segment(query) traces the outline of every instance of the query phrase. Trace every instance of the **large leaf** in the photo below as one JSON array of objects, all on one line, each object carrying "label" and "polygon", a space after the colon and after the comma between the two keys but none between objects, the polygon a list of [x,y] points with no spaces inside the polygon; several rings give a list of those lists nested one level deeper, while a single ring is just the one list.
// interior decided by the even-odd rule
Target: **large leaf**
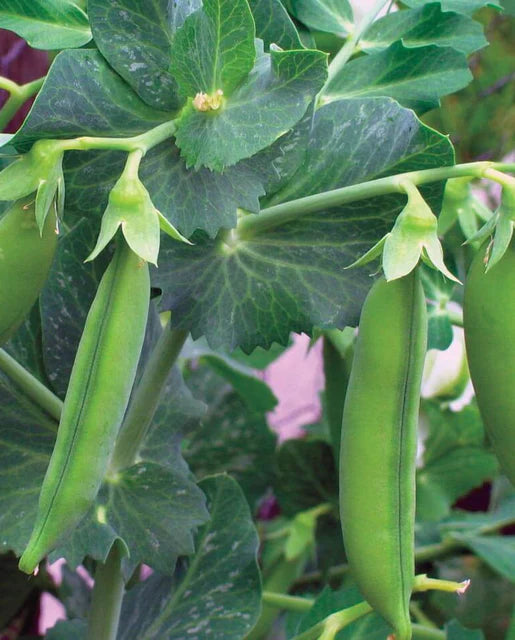
[{"label": "large leaf", "polygon": [[[405,202],[405,196],[393,194],[372,198],[308,216],[231,244],[194,237],[195,246],[187,247],[164,239],[162,243],[160,268],[152,274],[154,285],[163,290],[162,309],[172,309],[172,325],[191,330],[194,338],[205,335],[212,348],[222,347],[228,351],[240,345],[247,352],[259,345],[267,348],[274,340],[286,345],[290,332],[311,332],[313,327],[341,327],[357,323],[362,302],[372,283],[367,269],[348,270],[344,269],[388,232]],[[453,162],[452,148],[446,138],[421,125],[414,114],[388,99],[367,99],[335,102],[320,109],[315,114],[308,148],[298,170],[284,188],[272,198],[271,204],[399,172],[445,165]],[[435,210],[439,210],[442,188],[440,183],[427,186],[423,191]]]},{"label": "large leaf", "polygon": [[196,397],[202,399],[208,406],[207,414],[191,433],[184,448],[184,455],[197,477],[202,477],[216,473],[226,472],[235,477],[242,488],[251,506],[262,496],[272,483],[273,463],[277,437],[270,431],[263,412],[250,410],[240,396],[209,371],[197,370],[188,380],[188,384]]},{"label": "large leaf", "polygon": [[298,49],[302,48],[302,44],[295,26],[284,7],[279,0],[249,0],[249,4],[256,24],[256,36],[264,41],[266,48],[273,44],[277,45],[284,49]]},{"label": "large leaf", "polygon": [[348,0],[291,0],[292,10],[295,16],[307,26],[313,29],[333,33],[340,36],[345,36],[352,32],[354,21],[352,7]]},{"label": "large leaf", "polygon": [[322,52],[306,50],[286,51],[273,50],[268,55],[259,50],[256,64],[247,78],[227,99],[219,110],[206,112],[198,111],[190,103],[185,109],[178,123],[176,141],[188,166],[206,166],[211,169],[220,170],[254,154],[271,144],[300,120],[326,79],[326,55]]},{"label": "large leaf", "polygon": [[187,18],[175,35],[170,68],[184,96],[194,97],[199,91],[211,94],[218,90],[222,90],[226,96],[230,96],[233,91],[252,69],[255,57],[254,39],[255,35],[255,26],[247,0],[203,0],[203,7]]},{"label": "large leaf", "polygon": [[245,499],[235,481],[225,476],[217,476],[204,480],[200,486],[206,493],[211,520],[199,530],[195,542],[196,552],[188,564],[171,579],[155,574],[129,592],[123,602],[118,640],[156,640],[161,637],[170,640],[183,640],[187,637],[193,640],[240,640],[253,627],[259,613],[261,596],[259,572],[256,561],[258,540]]},{"label": "large leaf", "polygon": [[513,582],[515,582],[515,536],[480,536],[454,535],[453,538],[457,539],[465,546],[469,548],[494,570]]},{"label": "large leaf", "polygon": [[182,24],[187,15],[201,6],[201,0],[174,2],[163,0],[92,0],[88,1],[88,13],[96,44],[109,63],[128,83],[146,103],[158,109],[173,110],[180,106],[177,84],[170,71],[170,65],[173,36],[178,26]]},{"label": "large leaf", "polygon": [[86,14],[81,10],[73,0],[3,0],[0,9],[0,28],[13,31],[26,40],[31,47],[42,49],[62,49],[80,47],[91,40],[91,32]]},{"label": "large leaf", "polygon": [[2,533],[0,540],[0,549],[4,552],[12,549],[18,556],[23,551],[29,538],[36,516],[40,487],[45,473],[57,430],[57,423],[45,413],[2,373],[0,373],[0,434],[1,444],[0,473],[0,526]]},{"label": "large leaf", "polygon": [[465,15],[447,11],[442,11],[440,4],[435,2],[426,5],[418,9],[394,12],[387,15],[373,23],[360,40],[360,47],[365,51],[370,52],[385,49],[397,40],[401,39],[405,47],[416,47],[434,44],[442,46],[450,46],[467,54],[486,46],[488,42],[484,36],[481,24]]},{"label": "large leaf", "polygon": [[450,47],[443,47],[434,45],[412,48],[406,47],[399,41],[382,51],[349,62],[329,83],[323,98],[326,102],[343,98],[371,96],[390,96],[406,106],[422,112],[439,105],[440,97],[456,91],[467,85],[472,78],[465,55]]},{"label": "large leaf", "polygon": [[[500,9],[502,5],[496,0],[441,0],[442,10],[459,12],[469,14],[483,7],[488,6]],[[404,4],[411,7],[419,7],[435,1],[433,0],[405,0]]]},{"label": "large leaf", "polygon": [[141,133],[159,124],[168,119],[168,114],[149,108],[108,65],[96,50],[66,50],[57,56],[26,120],[12,141],[18,149],[27,150],[34,141],[43,138],[69,138],[83,135],[106,136],[129,136]]}]

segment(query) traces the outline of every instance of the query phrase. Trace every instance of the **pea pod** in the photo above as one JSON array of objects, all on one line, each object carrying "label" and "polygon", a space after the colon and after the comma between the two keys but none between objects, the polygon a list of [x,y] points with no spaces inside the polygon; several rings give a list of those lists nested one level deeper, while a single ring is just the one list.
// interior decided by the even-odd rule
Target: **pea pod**
[{"label": "pea pod", "polygon": [[55,445],[41,490],[36,521],[29,543],[18,564],[22,571],[32,573],[42,559],[80,520],[92,505],[105,474],[117,433],[127,406],[143,342],[148,311],[150,288],[148,265],[133,253],[121,238],[112,260],[103,277],[88,315],[73,367]]},{"label": "pea pod", "polygon": [[340,505],[344,541],[349,563],[357,584],[366,600],[395,630],[395,640],[408,640],[412,637],[409,606],[414,577],[415,466],[420,389],[427,338],[427,321],[425,299],[419,276],[416,270],[405,277],[390,282],[380,279],[373,286],[363,306],[359,331],[344,408],[340,463]]},{"label": "pea pod", "polygon": [[485,273],[485,259],[488,242],[479,250],[472,263],[466,279],[464,302],[464,324],[466,348],[472,382],[476,393],[479,409],[495,452],[505,473],[515,486],[515,268],[515,243],[513,239],[503,257],[489,271]]},{"label": "pea pod", "polygon": [[34,202],[24,199],[14,203],[0,220],[0,345],[4,344],[18,328],[34,304],[46,280],[57,247],[56,220],[55,213],[51,212],[47,218],[41,235],[35,219]]}]

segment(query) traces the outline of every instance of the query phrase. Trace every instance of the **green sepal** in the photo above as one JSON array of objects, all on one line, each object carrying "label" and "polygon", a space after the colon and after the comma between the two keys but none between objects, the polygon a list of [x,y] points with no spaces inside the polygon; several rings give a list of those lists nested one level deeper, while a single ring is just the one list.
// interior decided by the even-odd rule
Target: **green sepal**
[{"label": "green sepal", "polygon": [[347,269],[363,266],[377,258],[382,254],[384,245],[387,238],[388,234],[380,239],[375,245],[359,258],[351,264],[345,267]]},{"label": "green sepal", "polygon": [[110,192],[107,207],[102,218],[101,228],[95,248],[85,261],[90,261],[97,257],[115,235],[120,226],[129,247],[142,259],[156,265],[159,251],[160,237],[160,221],[158,213],[151,200],[149,193],[139,179],[135,178],[124,172]]},{"label": "green sepal", "polygon": [[62,166],[62,155],[51,169],[46,179],[41,179],[37,191],[35,205],[35,216],[41,235],[42,235],[46,218],[51,207],[55,203],[58,217],[62,216],[64,205],[64,176]]},{"label": "green sepal", "polygon": [[165,233],[174,239],[185,243],[193,246],[193,243],[181,234],[170,222],[158,209],[157,211],[159,218],[160,229]]},{"label": "green sepal", "polygon": [[[0,174],[0,201],[6,200],[8,201],[20,199],[38,190],[43,183],[57,179],[62,164],[63,150],[59,141],[47,140],[40,140],[35,142],[30,151],[8,166]],[[42,202],[46,200],[46,196],[42,196]]]}]

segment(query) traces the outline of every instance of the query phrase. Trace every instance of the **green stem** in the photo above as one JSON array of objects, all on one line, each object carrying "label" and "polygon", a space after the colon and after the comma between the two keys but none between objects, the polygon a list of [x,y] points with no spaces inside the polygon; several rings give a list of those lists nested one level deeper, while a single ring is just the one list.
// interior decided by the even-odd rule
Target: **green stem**
[{"label": "green stem", "polygon": [[7,90],[10,94],[8,99],[0,110],[0,131],[4,130],[19,109],[25,102],[39,91],[45,79],[45,76],[20,86],[7,78],[0,77],[0,88]]},{"label": "green stem", "polygon": [[312,599],[288,595],[286,594],[268,591],[262,591],[262,600],[265,604],[288,611],[305,612],[310,610],[315,601]]},{"label": "green stem", "polygon": [[81,151],[97,149],[105,149],[125,151],[127,152],[140,151],[145,154],[151,149],[174,135],[176,128],[175,120],[171,120],[155,127],[143,133],[136,136],[123,138],[82,136],[77,138],[61,141],[60,145],[63,151],[72,150],[77,150]]},{"label": "green stem", "polygon": [[418,623],[432,629],[437,629],[437,626],[430,619],[425,613],[422,609],[419,602],[415,601],[410,601],[409,608],[412,615]]},{"label": "green stem", "polygon": [[142,442],[145,438],[158,405],[170,371],[178,356],[188,335],[188,331],[178,330],[171,330],[169,323],[165,328],[153,350],[133,397],[123,423],[122,429],[116,443],[110,466],[110,475],[133,464]]},{"label": "green stem", "polygon": [[436,629],[431,628],[416,624],[412,624],[413,638],[415,640],[445,640],[447,636],[446,632]]},{"label": "green stem", "polygon": [[9,376],[9,378],[45,411],[59,422],[63,404],[61,400],[56,396],[44,385],[13,358],[4,350],[0,348],[0,369]]},{"label": "green stem", "polygon": [[463,328],[463,312],[450,309],[447,309],[447,314],[449,318],[450,321],[454,326]]},{"label": "green stem", "polygon": [[488,179],[496,182],[503,187],[508,187],[515,188],[515,178],[504,173],[495,168],[488,168],[484,173],[484,177]]},{"label": "green stem", "polygon": [[354,52],[359,41],[364,33],[375,19],[377,15],[381,10],[390,0],[378,0],[371,10],[364,15],[360,23],[342,47],[329,66],[328,71],[328,78],[320,94],[324,93],[327,87],[332,80],[343,68]]},{"label": "green stem", "polygon": [[361,602],[353,606],[329,615],[329,616],[303,633],[295,636],[293,640],[315,640],[321,636],[327,638],[334,638],[337,633],[355,621],[373,611],[372,608],[367,602]]},{"label": "green stem", "polygon": [[408,179],[414,186],[469,175],[480,179],[486,170],[492,167],[492,162],[484,161],[416,171],[390,176],[312,195],[271,206],[262,210],[259,215],[248,216],[240,219],[237,228],[237,234],[240,239],[247,239],[259,233],[310,214],[334,207],[382,195],[397,193],[406,193],[402,183]]},{"label": "green stem", "polygon": [[116,640],[121,608],[125,587],[121,565],[124,554],[118,541],[115,541],[109,553],[105,564],[98,563],[95,575],[95,582],[93,590],[91,607],[89,616],[86,640]]}]

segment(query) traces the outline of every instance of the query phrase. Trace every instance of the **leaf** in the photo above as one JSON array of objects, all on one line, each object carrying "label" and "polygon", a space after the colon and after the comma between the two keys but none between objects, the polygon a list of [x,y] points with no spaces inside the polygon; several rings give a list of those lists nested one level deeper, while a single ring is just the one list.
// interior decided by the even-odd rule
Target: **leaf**
[{"label": "leaf", "polygon": [[193,165],[197,169],[202,166],[218,171],[254,154],[268,146],[285,133],[301,119],[313,99],[324,83],[327,71],[326,56],[323,52],[306,50],[288,51],[273,50],[268,55],[259,50],[256,63],[250,74],[225,101],[219,111],[198,111],[190,103],[184,110],[177,124],[176,142],[188,167]]},{"label": "leaf", "polygon": [[43,138],[70,138],[84,135],[121,137],[139,134],[169,119],[169,115],[163,112],[154,110],[143,103],[124,81],[107,64],[99,53],[92,49],[64,51],[57,56],[26,120],[12,140],[17,149],[24,151],[28,150],[34,141]]},{"label": "leaf", "polygon": [[265,47],[269,48],[271,44],[275,44],[285,50],[294,49],[301,49],[303,45],[300,40],[297,30],[286,10],[279,0],[249,0],[249,5],[254,18],[256,29],[256,37],[264,41]]},{"label": "leaf", "polygon": [[194,473],[198,477],[224,472],[234,477],[241,486],[251,506],[262,496],[272,483],[273,463],[276,444],[276,436],[269,428],[262,412],[250,411],[239,395],[208,370],[204,372],[200,370],[188,378],[188,384],[196,397],[204,401],[208,407],[207,414],[189,435],[183,452]]},{"label": "leaf", "polygon": [[394,12],[383,17],[372,24],[360,40],[360,48],[368,53],[383,50],[401,38],[405,47],[417,47],[436,44],[442,46],[449,46],[466,54],[471,53],[488,45],[481,24],[465,15],[448,11],[443,11],[439,3],[434,2],[423,6],[418,9]]},{"label": "leaf", "polygon": [[[159,270],[152,272],[153,285],[163,291],[161,309],[173,310],[172,324],[191,331],[194,339],[204,334],[212,349],[231,350],[238,346],[248,353],[257,346],[268,347],[275,341],[285,345],[291,332],[311,332],[314,326],[325,328],[356,326],[362,302],[373,281],[366,270],[350,271],[343,269],[389,231],[396,216],[404,206],[405,196],[394,194],[365,200],[307,216],[233,243],[194,237],[195,247],[173,245],[164,238],[161,244],[161,262]],[[308,147],[290,181],[268,201],[271,205],[320,192],[400,172],[451,164],[453,160],[452,148],[446,138],[421,125],[414,114],[388,99],[366,99],[334,102],[318,110],[315,114]],[[437,183],[424,188],[423,195],[435,212],[439,210],[443,184]]]},{"label": "leaf", "polygon": [[428,350],[432,349],[436,349],[444,351],[450,346],[453,338],[453,330],[447,306],[455,287],[454,283],[447,279],[442,277],[440,273],[423,265],[420,271],[428,305]]},{"label": "leaf", "polygon": [[34,403],[0,371],[0,438],[2,443],[0,461],[0,528],[2,532],[0,539],[0,548],[2,552],[11,550],[20,556],[27,543],[35,521],[40,488],[53,446],[57,429],[57,423]]},{"label": "leaf", "polygon": [[71,0],[3,0],[0,9],[0,27],[14,32],[26,40],[31,47],[42,49],[62,49],[80,47],[89,42],[92,36],[86,14]]},{"label": "leaf", "polygon": [[[357,604],[364,600],[356,587],[341,589],[334,592],[327,586],[316,599],[312,608],[306,613],[302,617],[290,632],[289,638],[306,631],[333,613]],[[339,632],[337,636],[338,640],[384,640],[392,629],[378,614],[372,613],[349,625]]]},{"label": "leaf", "polygon": [[478,536],[458,535],[456,534],[451,537],[461,542],[475,553],[495,571],[509,580],[515,583],[515,536]]},{"label": "leaf", "polygon": [[276,473],[274,489],[283,513],[288,516],[293,516],[297,513],[317,506],[323,503],[338,503],[338,479],[331,447],[326,443],[318,441],[289,440],[282,445],[276,454]]},{"label": "leaf", "polygon": [[128,561],[131,568],[142,562],[161,572],[172,574],[178,556],[192,554],[194,550],[192,532],[208,519],[203,493],[184,473],[184,469],[173,470],[150,462],[140,462],[117,474],[115,481],[106,481],[96,499],[95,506],[82,521],[77,529],[65,539],[51,555],[52,561],[64,556],[70,566],[77,567],[86,555],[104,563],[115,538],[121,538],[127,546],[130,554]]},{"label": "leaf", "polygon": [[[487,6],[500,9],[502,5],[496,0],[442,0],[441,3],[443,11],[454,11],[467,14],[471,13],[483,7]],[[434,0],[405,0],[404,4],[410,7],[419,7],[426,4],[434,2]]]},{"label": "leaf", "polygon": [[311,29],[332,33],[342,37],[346,36],[352,32],[354,27],[354,20],[352,8],[349,0],[291,0],[293,14],[302,22]]},{"label": "leaf", "polygon": [[190,340],[182,350],[181,356],[199,360],[201,364],[206,364],[216,373],[228,382],[238,394],[252,412],[264,412],[273,410],[278,401],[274,394],[268,385],[254,373],[252,369],[242,364],[225,353],[212,350],[208,347],[205,340],[201,339],[194,342]]},{"label": "leaf", "polygon": [[170,2],[166,0],[115,0],[108,2],[102,0],[89,0],[88,5],[88,13],[96,44],[103,55],[109,63],[147,104],[157,109],[174,110],[181,106],[182,101],[178,94],[178,86],[170,70],[170,61],[172,57],[172,43],[175,32],[189,14],[201,7],[201,0]]},{"label": "leaf", "polygon": [[440,97],[454,92],[466,86],[473,78],[469,70],[465,55],[451,48],[432,45],[414,48],[407,48],[399,41],[382,51],[349,62],[329,83],[323,97],[324,103],[343,98],[351,98],[370,96],[390,96],[405,106],[423,112],[438,106]]},{"label": "leaf", "polygon": [[53,627],[49,630],[45,636],[46,640],[85,640],[87,632],[87,623],[82,620],[73,620],[69,621],[60,621]]},{"label": "leaf", "polygon": [[127,593],[123,603],[118,640],[132,640],[136,637],[142,640],[165,638],[169,640],[182,640],[186,637],[196,640],[207,638],[214,640],[240,640],[252,628],[259,614],[261,597],[259,572],[256,561],[258,538],[245,500],[236,482],[225,476],[216,476],[204,480],[200,485],[206,493],[211,520],[199,530],[195,542],[196,554],[173,579],[155,574]]},{"label": "leaf", "polygon": [[484,640],[484,635],[481,630],[477,630],[467,629],[460,624],[457,620],[453,620],[445,625],[446,637],[447,640]]},{"label": "leaf", "polygon": [[229,96],[251,70],[255,59],[254,39],[255,35],[255,26],[247,0],[203,0],[203,7],[187,18],[175,35],[173,45],[170,68],[184,96],[194,97],[198,92],[213,93],[218,90],[222,90],[225,96]]}]

